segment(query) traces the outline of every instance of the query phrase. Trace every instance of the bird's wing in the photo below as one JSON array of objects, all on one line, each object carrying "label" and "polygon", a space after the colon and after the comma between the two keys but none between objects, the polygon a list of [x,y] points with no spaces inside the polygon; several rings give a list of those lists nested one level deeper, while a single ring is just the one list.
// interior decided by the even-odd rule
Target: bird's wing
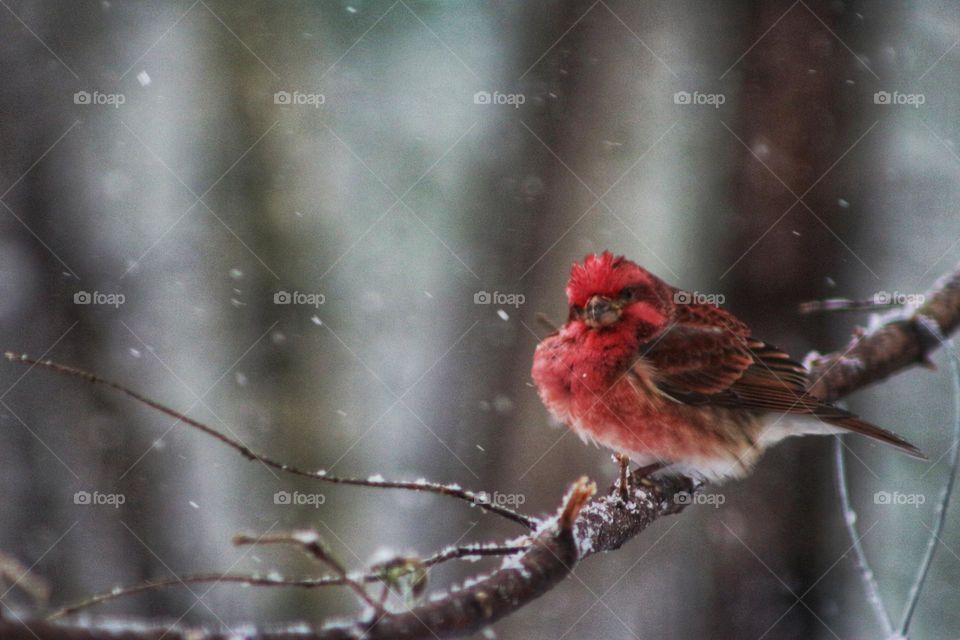
[{"label": "bird's wing", "polygon": [[655,385],[675,400],[691,404],[713,404],[739,408],[812,414],[824,404],[806,392],[807,374],[805,367],[774,346],[751,336],[749,328],[725,310],[706,304],[678,305],[674,324],[658,338],[640,347],[640,355],[652,373]]},{"label": "bird's wing", "polygon": [[687,304],[678,305],[674,321],[663,334],[640,347],[639,354],[646,365],[650,365],[656,386],[670,396],[681,401],[699,404],[706,398],[726,393],[756,361],[748,348],[749,329],[729,313],[713,305]]},{"label": "bird's wing", "polygon": [[899,436],[861,420],[851,413],[823,402],[806,392],[808,380],[806,368],[772,345],[751,336],[749,328],[729,313],[713,305],[701,304],[678,305],[674,323],[661,336],[641,346],[639,352],[642,370],[660,392],[677,402],[694,405],[707,404],[739,409],[813,415],[828,423],[884,441],[918,457],[923,457],[922,453]]}]

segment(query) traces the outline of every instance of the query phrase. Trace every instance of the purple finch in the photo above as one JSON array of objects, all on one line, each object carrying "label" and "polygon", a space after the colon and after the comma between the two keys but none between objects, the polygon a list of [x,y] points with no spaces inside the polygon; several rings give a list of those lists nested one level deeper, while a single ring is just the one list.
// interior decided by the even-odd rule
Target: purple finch
[{"label": "purple finch", "polygon": [[535,351],[532,375],[547,410],[586,441],[598,442],[642,465],[667,465],[668,471],[714,482],[747,475],[765,449],[785,438],[797,435],[859,433],[894,446],[915,457],[926,458],[919,450],[904,439],[808,394],[808,370],[781,350],[752,336],[749,327],[715,304],[700,303],[687,292],[676,289],[624,257],[605,253],[587,256],[582,264],[574,264],[566,290],[570,313],[565,326],[543,339]]}]

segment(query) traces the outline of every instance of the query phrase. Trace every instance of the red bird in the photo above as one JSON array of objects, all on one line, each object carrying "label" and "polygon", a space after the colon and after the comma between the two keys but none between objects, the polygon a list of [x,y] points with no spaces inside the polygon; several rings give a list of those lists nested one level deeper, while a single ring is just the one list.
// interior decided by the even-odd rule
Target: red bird
[{"label": "red bird", "polygon": [[846,411],[823,402],[807,393],[807,369],[782,351],[752,336],[749,327],[716,305],[697,303],[691,294],[671,286],[629,260],[606,252],[587,256],[582,264],[574,264],[566,290],[570,310],[567,324],[541,341],[535,352],[532,375],[547,410],[582,438],[605,446],[648,468],[669,467],[668,471],[714,482],[747,474],[765,449],[785,438],[796,435],[856,432],[892,445],[913,456],[926,459],[911,443]]}]

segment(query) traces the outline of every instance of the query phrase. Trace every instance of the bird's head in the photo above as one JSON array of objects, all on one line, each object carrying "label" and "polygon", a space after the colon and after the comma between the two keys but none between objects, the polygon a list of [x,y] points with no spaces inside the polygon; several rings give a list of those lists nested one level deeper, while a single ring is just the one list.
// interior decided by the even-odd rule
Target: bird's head
[{"label": "bird's head", "polygon": [[592,330],[626,329],[645,340],[660,333],[667,325],[674,312],[670,286],[630,260],[606,251],[600,254],[588,254],[582,263],[573,264],[566,290],[570,311],[568,322],[581,322]]}]

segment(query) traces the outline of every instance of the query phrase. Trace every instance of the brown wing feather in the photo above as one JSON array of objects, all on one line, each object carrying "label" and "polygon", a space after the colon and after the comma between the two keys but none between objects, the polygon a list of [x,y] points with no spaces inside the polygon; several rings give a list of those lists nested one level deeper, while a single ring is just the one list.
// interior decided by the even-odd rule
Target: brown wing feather
[{"label": "brown wing feather", "polygon": [[751,336],[748,327],[726,311],[712,305],[689,304],[678,305],[674,324],[661,336],[639,349],[647,368],[651,370],[655,386],[675,401],[694,405],[707,404],[739,409],[813,415],[828,423],[865,435],[892,445],[915,457],[926,458],[918,449],[897,435],[866,422],[851,413],[823,402],[807,393],[808,378],[805,367],[777,348]]},{"label": "brown wing feather", "polygon": [[641,347],[641,353],[655,368],[658,384],[668,394],[676,393],[682,395],[693,394],[707,396],[722,393],[737,381],[754,361],[743,338],[749,334],[749,328],[727,312],[712,305],[686,304],[677,307],[673,324],[646,348]]}]

